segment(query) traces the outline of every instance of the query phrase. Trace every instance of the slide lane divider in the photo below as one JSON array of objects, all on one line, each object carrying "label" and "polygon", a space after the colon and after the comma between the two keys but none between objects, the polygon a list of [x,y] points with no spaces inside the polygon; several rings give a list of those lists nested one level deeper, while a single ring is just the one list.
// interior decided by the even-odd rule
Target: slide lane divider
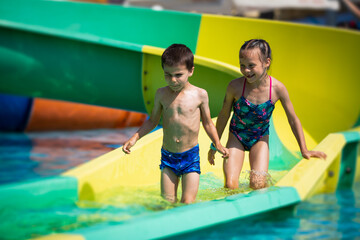
[{"label": "slide lane divider", "polygon": [[[314,150],[326,152],[327,156],[326,160],[311,158],[310,160],[302,159],[295,167],[290,170],[288,174],[281,179],[275,186],[292,186],[296,188],[302,200],[308,198],[317,193],[322,193],[333,192],[337,189],[340,175],[340,170],[342,162],[347,162],[346,158],[342,158],[343,149],[350,145],[352,148],[356,148],[360,140],[360,127],[348,131],[330,134],[319,143],[314,149]],[[353,155],[352,161],[356,161],[359,156]],[[353,143],[357,143],[354,146]]]}]

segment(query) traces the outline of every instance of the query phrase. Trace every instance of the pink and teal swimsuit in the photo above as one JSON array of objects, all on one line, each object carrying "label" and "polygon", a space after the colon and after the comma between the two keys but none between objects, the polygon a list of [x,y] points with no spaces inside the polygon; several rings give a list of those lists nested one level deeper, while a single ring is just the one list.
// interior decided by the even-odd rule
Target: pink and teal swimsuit
[{"label": "pink and teal swimsuit", "polygon": [[242,144],[244,146],[245,150],[249,151],[253,145],[257,143],[263,136],[269,135],[269,124],[271,116],[275,106],[271,99],[272,80],[270,75],[270,83],[269,100],[261,104],[256,105],[247,100],[244,96],[246,81],[245,79],[241,98],[233,103],[233,115],[230,124],[230,132],[232,132]]}]

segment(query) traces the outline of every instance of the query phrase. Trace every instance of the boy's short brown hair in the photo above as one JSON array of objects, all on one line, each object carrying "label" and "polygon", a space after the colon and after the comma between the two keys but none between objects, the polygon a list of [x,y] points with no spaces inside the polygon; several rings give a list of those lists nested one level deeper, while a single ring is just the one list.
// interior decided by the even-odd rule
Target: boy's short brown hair
[{"label": "boy's short brown hair", "polygon": [[178,65],[185,65],[188,70],[190,71],[193,69],[194,65],[194,56],[192,52],[186,45],[182,44],[173,44],[167,48],[163,53],[161,59],[162,68],[164,68],[164,65],[170,66],[172,67]]}]

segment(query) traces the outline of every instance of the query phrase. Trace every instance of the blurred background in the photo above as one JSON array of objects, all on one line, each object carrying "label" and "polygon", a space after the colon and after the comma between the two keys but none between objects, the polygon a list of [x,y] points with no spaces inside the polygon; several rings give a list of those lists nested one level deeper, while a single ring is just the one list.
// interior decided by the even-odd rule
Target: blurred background
[{"label": "blurred background", "polygon": [[79,0],[81,1],[102,3],[119,4],[131,6],[146,7],[158,10],[171,10],[215,14],[256,18],[269,19],[319,25],[324,25],[334,27],[338,27],[358,30],[360,25],[360,0],[250,0],[161,0]]},{"label": "blurred background", "polygon": [[[355,31],[359,30],[360,26],[360,0],[247,0],[72,0],[80,2],[90,2],[104,4],[116,4],[126,6],[142,7],[149,8],[160,11],[165,10],[181,11],[186,12],[212,14],[240,17],[266,19],[325,26],[335,28],[344,28]],[[38,98],[29,98],[21,96],[16,96],[0,94],[0,131],[11,132],[11,131],[22,132],[57,130],[80,130],[106,128],[112,129],[117,128],[136,127],[141,125],[146,119],[146,114],[127,111],[127,109],[113,109],[100,106],[95,106],[61,101],[57,101]]]}]

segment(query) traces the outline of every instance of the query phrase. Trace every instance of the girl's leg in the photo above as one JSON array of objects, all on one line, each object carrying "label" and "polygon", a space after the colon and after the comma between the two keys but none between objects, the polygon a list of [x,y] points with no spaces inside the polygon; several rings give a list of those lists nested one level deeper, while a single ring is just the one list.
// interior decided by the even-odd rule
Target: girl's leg
[{"label": "girl's leg", "polygon": [[259,189],[267,187],[267,175],[269,164],[269,146],[268,144],[269,140],[269,136],[268,135],[263,137],[254,145],[251,147],[249,155],[251,171],[250,176],[250,187],[254,189]]},{"label": "girl's leg", "polygon": [[179,179],[175,173],[170,169],[166,167],[161,171],[161,193],[162,197],[168,201],[173,203],[177,202],[177,191],[179,180]]},{"label": "girl's leg", "polygon": [[191,203],[195,201],[198,190],[199,185],[199,181],[200,175],[196,172],[191,172],[182,175],[182,197],[181,202],[184,203],[188,204]]},{"label": "girl's leg", "polygon": [[229,132],[229,136],[227,144],[227,148],[229,149],[229,158],[223,160],[223,168],[225,180],[225,187],[228,188],[235,189],[239,187],[239,178],[241,170],[243,165],[244,157],[244,147],[234,135],[233,133]]}]

